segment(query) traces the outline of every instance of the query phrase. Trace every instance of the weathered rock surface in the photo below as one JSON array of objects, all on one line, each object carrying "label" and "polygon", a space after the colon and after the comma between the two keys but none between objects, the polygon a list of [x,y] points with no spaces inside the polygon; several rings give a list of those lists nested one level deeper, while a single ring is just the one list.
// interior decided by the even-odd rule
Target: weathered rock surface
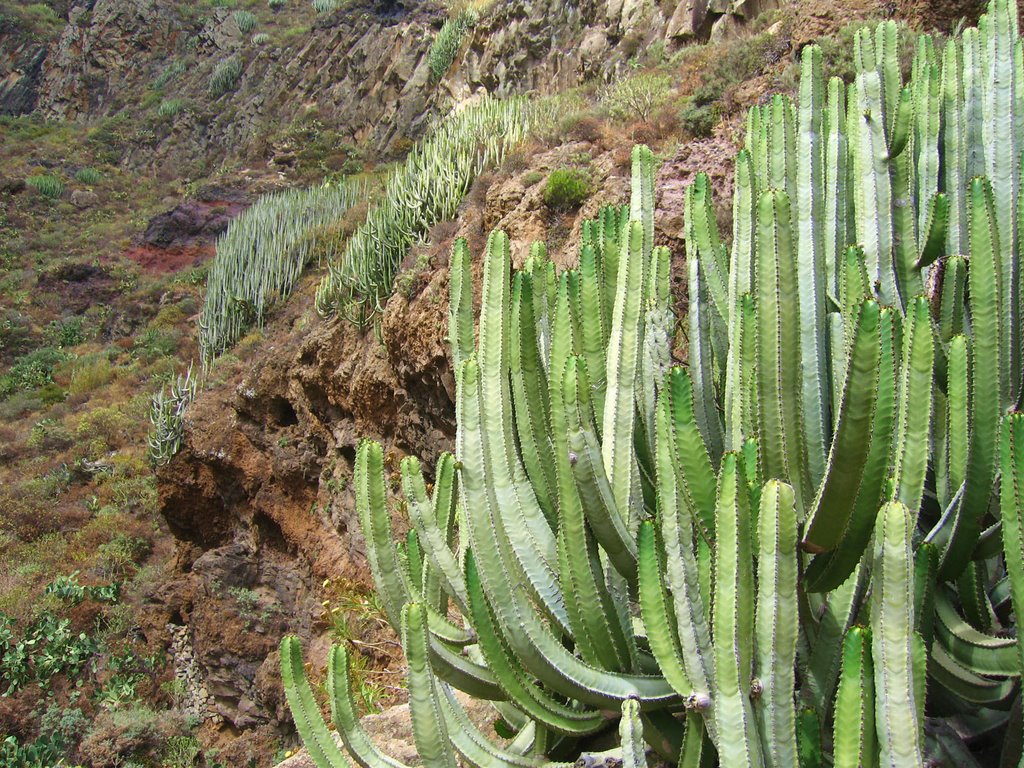
[{"label": "weathered rock surface", "polygon": [[[266,159],[265,137],[311,113],[354,143],[380,151],[401,148],[405,141],[422,133],[432,120],[482,92],[503,96],[528,92],[551,93],[596,77],[606,81],[621,72],[630,58],[659,40],[671,46],[710,35],[713,29],[736,28],[778,0],[749,0],[734,4],[692,0],[654,3],[644,0],[515,0],[494,4],[469,34],[446,78],[436,86],[429,81],[428,51],[448,12],[442,3],[407,0],[358,0],[327,16],[317,17],[307,5],[288,17],[303,34],[272,33],[271,42],[258,47],[240,29],[230,8],[197,9],[156,0],[75,0],[65,30],[51,48],[7,45],[0,30],[0,112],[21,113],[34,109],[44,117],[92,122],[126,112],[145,119],[145,129],[124,149],[123,163],[183,178],[204,177],[216,161]],[[188,105],[171,119],[159,119],[154,106],[142,109],[138,103],[172,62],[184,64],[184,70],[161,90],[162,97],[182,99]],[[240,62],[243,70],[234,88],[219,97],[209,93],[212,71],[230,57]]]},{"label": "weathered rock surface", "polygon": [[[360,337],[349,325],[323,323],[291,306],[278,321],[277,334],[250,372],[204,394],[190,410],[186,448],[160,473],[161,509],[179,543],[177,584],[164,595],[168,621],[190,625],[194,651],[205,687],[215,700],[215,711],[236,729],[279,720],[283,715],[274,650],[283,633],[296,632],[308,639],[325,631],[314,623],[320,615],[318,587],[327,578],[367,582],[365,559],[350,491],[332,494],[327,488],[350,487],[355,446],[361,434],[376,436],[398,454],[415,453],[428,463],[452,443],[454,428],[443,339],[447,298],[444,276],[439,272],[412,305],[397,297],[390,305],[382,328],[383,348],[372,334]],[[312,656],[322,658],[327,648],[310,648]]]},{"label": "weathered rock surface", "polygon": [[38,89],[48,51],[46,46],[30,42],[13,43],[9,45],[0,45],[0,115],[16,115],[29,113],[35,108],[38,98]]}]

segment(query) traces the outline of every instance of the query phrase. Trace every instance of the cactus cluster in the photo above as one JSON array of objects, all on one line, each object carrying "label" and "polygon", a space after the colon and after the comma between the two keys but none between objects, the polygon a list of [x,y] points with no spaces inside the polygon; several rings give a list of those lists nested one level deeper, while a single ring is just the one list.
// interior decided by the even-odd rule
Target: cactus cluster
[{"label": "cactus cluster", "polygon": [[216,254],[210,266],[205,301],[199,322],[199,341],[204,365],[208,366],[214,358],[228,349],[254,325],[261,326],[269,309],[276,302],[287,298],[303,270],[312,258],[318,242],[316,234],[325,227],[335,223],[352,206],[365,197],[366,189],[353,181],[265,195],[233,221],[216,243]]},{"label": "cactus cluster", "polygon": [[477,13],[471,9],[465,9],[446,19],[436,36],[428,54],[428,63],[430,71],[431,80],[436,83],[442,80],[454,61],[462,44],[466,32],[473,27],[477,20]]},{"label": "cactus cluster", "polygon": [[[688,261],[688,365],[671,362],[676,325],[669,288],[670,253],[654,244],[654,160],[646,147],[634,148],[631,203],[606,209],[583,227],[578,268],[557,274],[540,243],[514,272],[506,235],[492,232],[485,257],[479,328],[474,330],[470,255],[463,241],[452,252],[450,338],[456,377],[457,453],[439,458],[430,488],[415,457],[402,461],[401,480],[412,529],[403,543],[393,541],[382,447],[366,439],[356,453],[355,492],[370,564],[389,621],[402,631],[415,740],[424,766],[588,766],[601,753],[636,768],[660,758],[672,765],[746,767],[982,765],[971,749],[980,743],[1004,765],[1022,765],[1020,711],[1024,642],[1013,622],[1024,612],[1024,444],[1019,186],[1024,122],[1024,57],[1014,1],[994,0],[979,24],[940,51],[922,37],[908,84],[902,82],[893,24],[857,36],[855,82],[822,82],[820,50],[804,49],[798,104],[780,96],[750,112],[746,144],[737,157],[732,243],[717,233],[708,177],[699,175],[687,191],[684,231]],[[281,655],[286,693],[300,733],[318,767],[350,765],[321,718],[303,672],[298,640],[285,638]],[[335,647],[327,673],[332,715],[345,749],[360,766],[401,766],[378,750],[358,724],[346,682],[346,652]],[[452,689],[493,702],[504,742],[492,743],[470,723]]]},{"label": "cactus cluster", "polygon": [[484,98],[439,123],[435,130],[412,150],[405,161],[387,180],[381,202],[371,209],[364,224],[354,233],[341,257],[329,264],[329,270],[317,291],[316,306],[321,315],[340,314],[362,326],[381,308],[392,291],[395,275],[409,247],[438,221],[452,217],[475,178],[483,169],[500,163],[510,149],[521,141],[540,117],[542,110],[520,98],[504,100]]},{"label": "cactus cluster", "polygon": [[155,465],[167,464],[180,448],[184,430],[183,419],[185,412],[197,393],[199,385],[190,365],[184,376],[178,375],[167,390],[163,388],[153,396],[150,410],[151,432],[148,438],[148,451],[151,462]]}]

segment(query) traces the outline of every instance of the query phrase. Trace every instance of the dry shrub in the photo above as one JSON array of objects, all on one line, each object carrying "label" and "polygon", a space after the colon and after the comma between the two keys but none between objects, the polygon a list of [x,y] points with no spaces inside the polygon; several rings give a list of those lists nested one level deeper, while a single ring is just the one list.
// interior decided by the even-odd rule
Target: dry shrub
[{"label": "dry shrub", "polygon": [[521,151],[515,151],[508,154],[502,164],[502,168],[509,172],[509,174],[513,175],[522,171],[528,167],[528,161],[526,155]]},{"label": "dry shrub", "polygon": [[108,384],[114,377],[114,367],[108,358],[102,357],[93,360],[82,361],[73,368],[69,385],[69,391],[72,396],[80,395],[91,392]]},{"label": "dry shrub", "polygon": [[458,221],[453,219],[447,219],[439,222],[432,227],[429,232],[429,241],[434,247],[436,253],[439,249],[444,254],[447,261],[447,253],[450,249],[453,243],[459,227]]},{"label": "dry shrub", "polygon": [[569,138],[576,141],[584,141],[595,144],[601,141],[604,137],[604,124],[599,118],[593,115],[581,114],[571,127],[568,133]]},{"label": "dry shrub", "polygon": [[60,530],[61,520],[52,498],[49,494],[37,488],[35,484],[24,483],[15,488],[7,484],[0,488],[0,530],[9,531],[18,541],[31,542]]},{"label": "dry shrub", "polygon": [[672,109],[666,108],[660,110],[649,119],[637,125],[633,132],[633,141],[653,146],[668,138],[678,136],[681,129],[679,115]]},{"label": "dry shrub", "polygon": [[158,759],[165,743],[172,737],[187,734],[187,728],[183,715],[174,711],[157,711],[140,704],[123,710],[100,712],[79,747],[78,757],[81,762],[93,765],[119,765],[124,763],[126,758],[143,759]]},{"label": "dry shrub", "polygon": [[489,173],[481,173],[473,183],[468,195],[468,200],[472,206],[481,208],[485,206],[487,193],[493,183],[495,178],[493,174]]}]

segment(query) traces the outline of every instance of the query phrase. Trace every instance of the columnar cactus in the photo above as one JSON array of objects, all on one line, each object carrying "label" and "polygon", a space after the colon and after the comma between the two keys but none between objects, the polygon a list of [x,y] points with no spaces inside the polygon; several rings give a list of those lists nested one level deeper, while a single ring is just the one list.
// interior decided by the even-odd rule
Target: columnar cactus
[{"label": "columnar cactus", "polygon": [[541,116],[541,110],[521,98],[504,100],[484,99],[439,122],[435,129],[414,148],[404,162],[387,178],[380,203],[372,207],[365,221],[350,238],[343,252],[328,259],[328,272],[317,289],[316,306],[321,315],[341,315],[363,327],[382,308],[391,292],[399,266],[408,248],[436,222],[452,216],[476,177],[484,169],[501,162],[507,153],[522,140]]},{"label": "columnar cactus", "polygon": [[266,195],[232,222],[216,244],[216,254],[210,265],[204,306],[199,319],[199,341],[204,367],[208,367],[215,358],[226,351],[253,326],[262,327],[267,313],[276,302],[288,298],[296,282],[316,251],[318,231],[336,222],[355,203],[365,197],[367,190],[361,183],[345,182]]},{"label": "columnar cactus", "polygon": [[[680,766],[923,766],[926,760],[970,765],[970,738],[1005,739],[1003,765],[1020,763],[1019,726],[1008,719],[1024,664],[1010,615],[1024,610],[1024,546],[1021,534],[1021,282],[1016,196],[1024,113],[1011,110],[1024,87],[1015,3],[995,0],[979,26],[939,57],[927,38],[919,45],[910,83],[902,84],[892,24],[857,36],[855,83],[822,83],[820,51],[804,49],[799,106],[780,96],[750,112],[746,145],[737,158],[732,243],[717,233],[708,178],[699,175],[687,193],[685,225],[690,298],[688,367],[670,365],[669,252],[653,245],[653,155],[636,147],[630,205],[606,210],[583,227],[579,268],[556,275],[541,246],[513,273],[506,235],[495,231],[487,242],[478,337],[474,335],[469,249],[461,242],[452,254],[450,336],[457,383],[457,453],[440,459],[431,496],[415,458],[404,460],[401,475],[414,531],[403,546],[392,542],[381,446],[364,440],[356,456],[356,497],[374,576],[390,621],[403,630],[417,747],[428,765],[535,766],[613,747],[625,766],[644,765],[649,752]],[[301,731],[320,766],[343,765],[321,745],[330,738],[300,680],[296,640],[285,639],[286,687]],[[393,765],[360,732],[333,656],[328,681],[341,738],[359,765]],[[469,724],[450,689],[490,700],[514,739],[491,745]],[[925,728],[927,711],[962,715],[960,730]]]}]

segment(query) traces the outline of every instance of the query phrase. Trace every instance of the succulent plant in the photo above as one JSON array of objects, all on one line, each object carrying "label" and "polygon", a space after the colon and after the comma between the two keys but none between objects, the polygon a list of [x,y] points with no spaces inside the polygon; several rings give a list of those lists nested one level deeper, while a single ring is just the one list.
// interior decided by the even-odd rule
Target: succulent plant
[{"label": "succulent plant", "polygon": [[353,235],[340,257],[328,263],[328,272],[317,290],[316,303],[318,311],[325,316],[339,314],[364,327],[381,308],[392,292],[396,274],[408,248],[437,222],[452,216],[476,177],[484,168],[500,163],[510,149],[518,144],[541,117],[542,110],[520,98],[504,100],[486,98],[441,121],[429,135],[412,150],[402,165],[387,179],[380,203],[371,208],[366,220]]},{"label": "succulent plant", "polygon": [[184,376],[178,375],[168,389],[162,389],[152,397],[150,416],[152,429],[148,442],[150,460],[156,465],[167,464],[180,448],[184,430],[183,418],[186,410],[193,400],[198,390],[199,382],[192,374],[191,364]]},{"label": "succulent plant", "polygon": [[[804,48],[798,105],[781,96],[750,111],[745,148],[737,155],[732,244],[717,233],[709,179],[701,174],[687,190],[685,223],[689,297],[687,367],[672,366],[673,312],[667,249],[654,246],[654,158],[646,147],[634,148],[631,203],[606,209],[583,227],[578,268],[557,274],[540,243],[514,272],[506,235],[492,232],[486,249],[479,329],[474,333],[470,253],[461,241],[452,254],[450,337],[456,379],[457,451],[438,460],[431,495],[415,457],[402,461],[402,486],[413,529],[403,544],[392,540],[382,446],[366,439],[356,452],[355,491],[371,569],[390,623],[402,630],[416,743],[424,765],[535,766],[588,763],[608,749],[627,766],[645,765],[648,751],[678,766],[975,765],[973,741],[1002,749],[1001,765],[1021,765],[1019,684],[1024,658],[1014,622],[1024,609],[1024,445],[1019,208],[1024,76],[1015,2],[993,0],[985,18],[939,54],[927,36],[919,43],[909,84],[902,84],[893,23],[857,35],[855,82],[823,82],[819,49]],[[307,691],[297,639],[282,641],[285,687],[301,733],[319,766],[347,765]],[[360,731],[344,682],[344,649],[333,650],[328,677],[334,719],[346,750],[363,766],[397,766]],[[511,741],[493,745],[469,724],[451,689],[491,701]],[[927,711],[958,719],[956,731],[924,716]]]},{"label": "succulent plant", "polygon": [[316,252],[318,230],[335,223],[354,204],[365,196],[365,188],[359,183],[343,182],[265,195],[232,222],[216,244],[216,253],[209,270],[205,302],[200,317],[200,345],[204,366],[228,349],[253,326],[261,327],[270,307],[289,296],[295,283]]},{"label": "succulent plant", "polygon": [[470,9],[466,9],[446,19],[436,36],[428,55],[428,61],[431,77],[434,82],[441,81],[451,66],[460,49],[465,34],[476,22],[476,12]]},{"label": "succulent plant", "polygon": [[251,32],[257,25],[259,20],[257,15],[251,11],[239,10],[234,12],[233,16],[240,31],[244,34]]},{"label": "succulent plant", "polygon": [[65,188],[63,182],[59,176],[52,174],[39,174],[30,176],[25,179],[25,183],[32,188],[45,197],[53,199],[60,198],[63,194]]},{"label": "succulent plant", "polygon": [[243,68],[242,60],[233,56],[221,61],[214,70],[210,78],[209,91],[213,97],[219,97],[229,92],[233,91],[242,72]]}]

